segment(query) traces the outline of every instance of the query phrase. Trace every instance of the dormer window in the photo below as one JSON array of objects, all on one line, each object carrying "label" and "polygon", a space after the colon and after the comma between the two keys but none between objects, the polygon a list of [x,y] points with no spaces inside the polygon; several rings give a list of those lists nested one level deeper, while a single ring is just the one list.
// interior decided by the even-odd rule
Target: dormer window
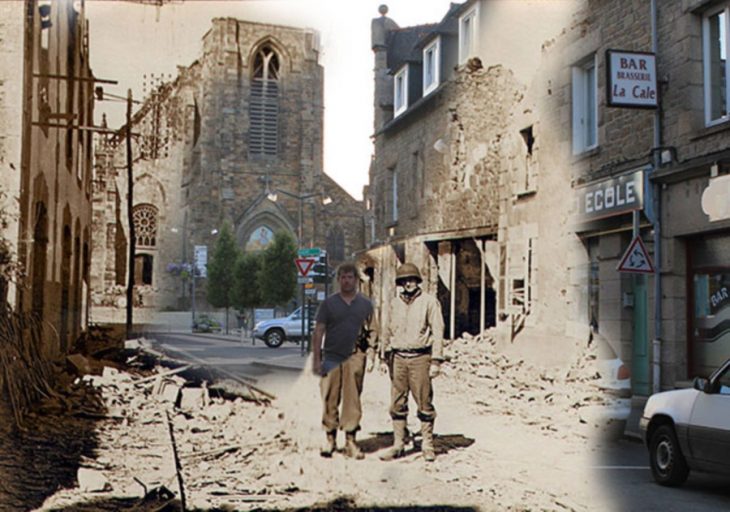
[{"label": "dormer window", "polygon": [[394,117],[399,115],[407,109],[408,105],[408,65],[406,64],[394,75]]},{"label": "dormer window", "polygon": [[471,57],[475,55],[477,46],[478,30],[478,22],[479,12],[478,3],[459,18],[459,63],[463,64]]},{"label": "dormer window", "polygon": [[423,53],[423,96],[427,95],[438,87],[440,80],[440,38],[437,38],[424,48]]}]

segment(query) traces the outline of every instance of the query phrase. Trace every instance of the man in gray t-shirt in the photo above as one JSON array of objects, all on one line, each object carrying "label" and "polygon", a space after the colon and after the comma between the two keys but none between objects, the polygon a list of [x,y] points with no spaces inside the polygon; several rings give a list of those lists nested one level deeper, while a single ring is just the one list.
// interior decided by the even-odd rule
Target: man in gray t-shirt
[{"label": "man in gray t-shirt", "polygon": [[[351,263],[344,263],[338,267],[337,275],[340,291],[330,296],[321,304],[317,313],[312,345],[313,351],[313,372],[321,376],[320,387],[323,403],[323,417],[322,422],[327,434],[327,443],[320,453],[329,458],[336,449],[336,434],[338,427],[346,432],[345,455],[359,459],[364,458],[355,441],[355,437],[362,414],[360,400],[363,384],[367,356],[371,360],[369,371],[373,365],[376,341],[372,302],[357,291],[358,275],[356,267]],[[340,402],[342,406],[341,418],[339,412]]]}]

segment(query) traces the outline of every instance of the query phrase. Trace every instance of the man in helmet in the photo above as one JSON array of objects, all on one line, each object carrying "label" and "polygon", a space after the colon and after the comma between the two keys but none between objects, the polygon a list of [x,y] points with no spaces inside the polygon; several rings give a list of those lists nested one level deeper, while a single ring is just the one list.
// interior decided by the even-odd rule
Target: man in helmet
[{"label": "man in helmet", "polygon": [[318,308],[312,342],[313,360],[313,372],[321,377],[320,388],[323,405],[322,423],[326,433],[327,441],[320,453],[324,457],[331,457],[336,449],[336,436],[338,428],[346,432],[345,456],[362,459],[363,455],[356,443],[356,433],[360,428],[359,423],[362,415],[360,397],[362,391],[367,357],[371,362],[367,370],[372,369],[377,340],[373,307],[371,301],[357,291],[358,273],[356,266],[350,262],[345,262],[338,267],[336,276],[339,286],[339,292],[329,296]]},{"label": "man in helmet", "polygon": [[417,407],[417,415],[421,422],[422,450],[424,459],[429,462],[435,460],[435,454],[433,442],[433,429],[436,412],[432,404],[433,394],[431,379],[438,375],[443,357],[443,340],[444,324],[440,304],[434,296],[424,293],[420,287],[422,280],[419,269],[411,263],[405,263],[396,270],[396,285],[402,288],[398,297],[393,301],[383,341],[392,361],[391,405],[390,414],[393,422],[394,438],[394,446],[381,456],[381,460],[391,460],[403,456],[407,422],[409,392],[414,397]]}]

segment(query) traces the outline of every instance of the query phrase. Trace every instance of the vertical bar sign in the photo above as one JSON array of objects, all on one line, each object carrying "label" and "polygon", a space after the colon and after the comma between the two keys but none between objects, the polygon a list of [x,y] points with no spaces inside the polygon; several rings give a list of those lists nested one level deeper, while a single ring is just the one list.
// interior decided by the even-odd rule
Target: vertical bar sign
[{"label": "vertical bar sign", "polygon": [[194,247],[195,271],[194,275],[199,277],[206,278],[207,276],[207,245],[197,245]]}]

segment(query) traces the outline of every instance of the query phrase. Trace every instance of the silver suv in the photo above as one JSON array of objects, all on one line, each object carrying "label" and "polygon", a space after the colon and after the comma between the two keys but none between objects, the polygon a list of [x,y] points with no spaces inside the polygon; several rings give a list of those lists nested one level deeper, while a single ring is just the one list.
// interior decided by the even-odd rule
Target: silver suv
[{"label": "silver suv", "polygon": [[282,345],[286,340],[295,341],[301,340],[302,326],[301,307],[298,308],[288,316],[261,321],[254,326],[253,335],[256,338],[262,339],[267,346],[272,348],[276,348]]}]

